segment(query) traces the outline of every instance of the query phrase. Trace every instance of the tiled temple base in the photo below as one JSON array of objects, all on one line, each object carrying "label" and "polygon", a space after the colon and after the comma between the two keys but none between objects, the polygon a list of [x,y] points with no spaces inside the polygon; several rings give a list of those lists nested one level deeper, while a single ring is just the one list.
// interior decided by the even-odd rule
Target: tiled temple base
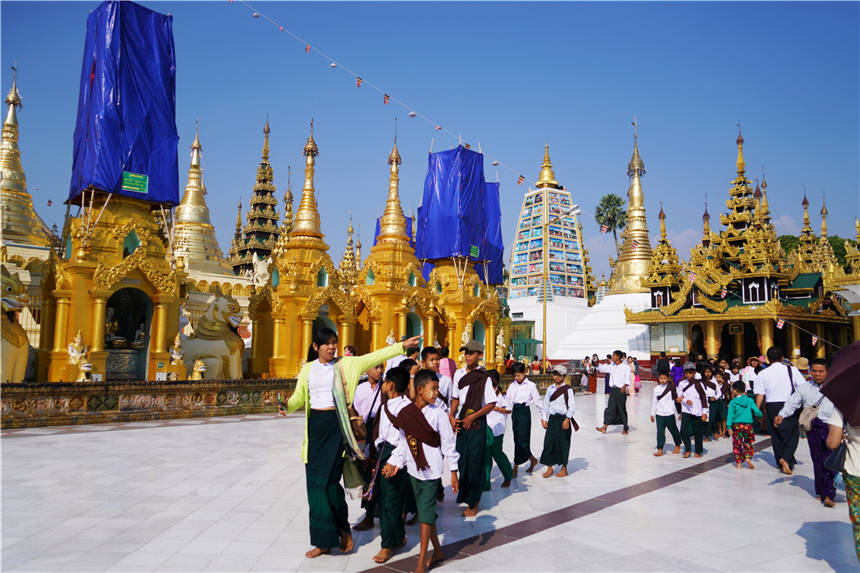
[{"label": "tiled temple base", "polygon": [[[212,418],[10,430],[2,431],[2,570],[9,571],[359,571],[374,567],[372,557],[379,549],[379,528],[356,534],[357,552],[305,560],[303,554],[309,548],[304,470],[299,457],[304,423],[300,417],[281,418],[266,414]],[[728,440],[707,443],[703,459],[651,456],[655,430],[648,419],[650,384],[644,385],[642,397],[628,399],[632,432],[624,437],[617,428],[604,437],[593,429],[601,420],[605,396],[577,396],[577,419],[582,429],[574,436],[569,478],[559,479],[521,473],[510,489],[502,490],[497,468],[493,473],[493,490],[485,495],[478,517],[463,520],[449,490],[440,508],[439,529],[451,557],[437,571],[856,571],[858,566],[842,490],[832,510],[814,501],[808,448],[802,439],[794,477],[776,472],[769,448],[756,456],[757,470],[737,470],[725,463],[731,448]],[[417,554],[418,527],[409,526],[407,547],[386,565],[389,570],[407,570],[409,557]],[[532,446],[539,456],[543,435],[535,416]],[[357,500],[347,500],[352,523],[364,515]],[[510,428],[505,439],[505,450],[512,455]]]}]

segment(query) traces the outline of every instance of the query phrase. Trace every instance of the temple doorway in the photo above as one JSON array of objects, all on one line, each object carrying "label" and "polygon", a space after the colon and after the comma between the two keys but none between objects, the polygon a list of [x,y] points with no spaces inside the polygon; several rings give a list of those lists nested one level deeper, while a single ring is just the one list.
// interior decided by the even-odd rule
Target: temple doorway
[{"label": "temple doorway", "polygon": [[148,296],[141,290],[134,288],[124,288],[117,291],[108,299],[105,317],[105,348],[107,352],[105,380],[144,380],[146,376],[147,358],[150,337],[153,306]]},{"label": "temple doorway", "polygon": [[706,355],[706,351],[704,341],[703,329],[701,325],[696,324],[691,327],[690,346],[690,355],[694,357],[698,355]]},{"label": "temple doorway", "polygon": [[[418,336],[423,334],[423,325],[420,317],[414,312],[408,312],[406,319],[406,337],[410,338],[414,336]],[[428,346],[433,341],[429,341]]]}]

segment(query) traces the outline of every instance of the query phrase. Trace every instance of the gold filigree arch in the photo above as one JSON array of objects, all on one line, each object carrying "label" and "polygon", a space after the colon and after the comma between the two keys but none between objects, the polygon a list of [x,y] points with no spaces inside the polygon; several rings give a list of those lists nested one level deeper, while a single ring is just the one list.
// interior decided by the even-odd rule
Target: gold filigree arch
[{"label": "gold filigree arch", "polygon": [[350,303],[349,298],[338,288],[334,285],[330,284],[307,300],[301,314],[306,315],[317,315],[320,307],[327,302],[332,302],[336,305],[342,316],[348,320],[354,319],[354,309]]},{"label": "gold filigree arch", "polygon": [[[373,321],[381,319],[381,309],[378,304],[368,292],[364,285],[358,285],[351,290],[351,294],[355,298],[353,306],[357,306],[358,302],[363,303],[368,312],[369,319]],[[355,310],[353,312],[355,315]]]},{"label": "gold filigree arch", "polygon": [[164,265],[158,265],[163,268],[157,268],[153,263],[153,259],[147,256],[144,248],[138,248],[130,255],[113,267],[107,268],[100,262],[94,272],[93,279],[96,286],[103,290],[111,290],[115,284],[134,270],[138,270],[143,277],[151,284],[154,290],[161,294],[175,295],[177,291],[177,283],[174,269],[165,272]]}]

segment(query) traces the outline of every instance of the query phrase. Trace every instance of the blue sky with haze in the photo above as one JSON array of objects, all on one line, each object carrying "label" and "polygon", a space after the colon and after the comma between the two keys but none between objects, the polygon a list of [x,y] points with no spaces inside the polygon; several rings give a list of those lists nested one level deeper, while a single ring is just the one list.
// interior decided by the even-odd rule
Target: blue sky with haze
[{"label": "blue sky with haze", "polygon": [[[742,121],[748,175],[755,178],[766,167],[772,213],[779,233],[798,233],[802,219],[801,198],[806,184],[816,229],[822,194],[827,194],[830,233],[854,237],[854,219],[860,211],[860,117],[858,113],[858,3],[361,3],[257,3],[259,9],[381,87],[516,170],[497,169],[501,183],[504,239],[509,249],[525,186],[515,185],[518,171],[532,183],[538,174],[545,142],[549,144],[555,174],[585,211],[585,241],[597,273],[607,272],[612,243],[588,216],[603,193],[626,194],[628,182],[625,172],[632,148],[631,118],[639,115],[640,149],[648,171],[643,183],[652,241],[657,238],[659,201],[663,202],[670,234],[684,259],[701,233],[701,220],[706,194],[712,215],[724,210],[736,157],[737,120]],[[350,209],[366,248],[371,243],[374,218],[384,208],[394,117],[399,116],[398,146],[402,155],[401,196],[407,211],[419,204],[432,137],[435,151],[458,143],[396,104],[383,105],[381,96],[315,54],[306,55],[302,45],[235,2],[143,2],[150,8],[173,14],[177,64],[177,126],[179,131],[180,189],[184,188],[195,121],[199,120],[207,198],[222,250],[229,248],[239,197],[247,206],[260,156],[263,123],[268,112],[271,126],[271,154],[278,197],[286,187],[288,164],[294,167],[293,189],[297,196],[302,184],[302,150],[312,116],[319,150],[316,181],[323,228],[334,260],[341,258]],[[2,92],[11,84],[10,66],[17,61],[24,107],[19,115],[22,160],[37,210],[47,222],[61,224],[71,171],[72,146],[86,17],[97,2],[2,2]],[[484,173],[493,180],[497,171],[487,159]]]}]

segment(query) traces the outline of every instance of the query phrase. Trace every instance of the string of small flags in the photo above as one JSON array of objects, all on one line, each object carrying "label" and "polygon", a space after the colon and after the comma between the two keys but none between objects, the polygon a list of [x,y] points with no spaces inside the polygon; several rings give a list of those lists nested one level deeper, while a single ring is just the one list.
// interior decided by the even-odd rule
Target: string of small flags
[{"label": "string of small flags", "polygon": [[837,349],[841,349],[842,347],[834,343],[822,338],[820,338],[815,334],[805,329],[798,324],[783,318],[778,318],[776,325],[778,329],[782,329],[786,323],[795,327],[799,330],[811,336],[811,342],[813,347],[817,346],[819,341],[830,345]]},{"label": "string of small flags", "polygon": [[[434,131],[445,133],[458,141],[462,141],[462,136],[442,126],[442,124],[433,120],[426,114],[419,112],[415,108],[356,73],[341,62],[336,60],[317,47],[290,30],[280,23],[257,8],[253,6],[246,0],[235,0],[236,3],[241,4],[251,11],[253,18],[266,20],[280,31],[289,35],[303,45],[305,54],[315,53],[329,61],[329,67],[333,69],[340,69],[354,77],[357,89],[365,86],[375,90],[383,96],[383,104],[387,105],[393,101],[408,111],[408,117],[413,118],[419,117],[433,127]],[[521,171],[517,170],[487,153],[483,153],[491,162],[494,167],[501,167],[513,173],[518,175],[517,184],[521,185],[526,181]],[[462,144],[467,149],[471,149],[470,143]],[[234,0],[227,0],[233,4]]]}]

